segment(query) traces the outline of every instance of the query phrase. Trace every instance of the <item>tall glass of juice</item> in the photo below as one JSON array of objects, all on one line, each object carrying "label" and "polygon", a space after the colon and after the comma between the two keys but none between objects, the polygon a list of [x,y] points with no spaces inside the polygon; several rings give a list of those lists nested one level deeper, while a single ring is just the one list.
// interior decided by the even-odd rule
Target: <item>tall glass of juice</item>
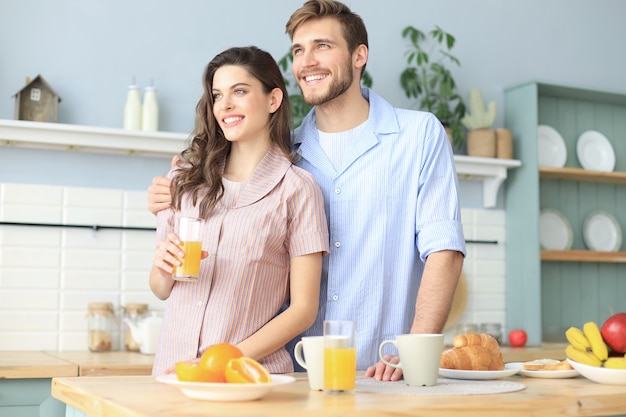
[{"label": "tall glass of juice", "polygon": [[180,246],[184,253],[181,264],[174,268],[173,279],[181,281],[195,281],[199,280],[201,255],[202,250],[201,231],[203,220],[191,217],[178,217],[176,224],[176,231],[181,241]]},{"label": "tall glass of juice", "polygon": [[323,327],[324,341],[324,391],[333,394],[354,392],[356,381],[356,322],[347,320],[326,320]]}]

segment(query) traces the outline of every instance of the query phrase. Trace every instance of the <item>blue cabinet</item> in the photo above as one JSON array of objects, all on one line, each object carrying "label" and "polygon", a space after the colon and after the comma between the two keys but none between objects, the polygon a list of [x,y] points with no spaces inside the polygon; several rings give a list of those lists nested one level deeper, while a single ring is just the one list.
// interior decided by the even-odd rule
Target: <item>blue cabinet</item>
[{"label": "blue cabinet", "polygon": [[51,378],[29,378],[27,379],[0,379],[0,417],[63,417],[65,414],[65,404],[57,400],[51,396]]},{"label": "blue cabinet", "polygon": [[[514,153],[522,162],[522,166],[509,174],[506,195],[507,231],[507,328],[525,328],[529,334],[529,344],[565,341],[564,331],[571,325],[580,327],[584,322],[592,320],[600,324],[610,316],[611,312],[626,311],[626,254],[623,243],[618,252],[605,253],[588,251],[584,244],[582,227],[585,216],[593,210],[603,210],[615,215],[622,227],[626,226],[626,94],[538,82],[530,82],[505,90],[505,125],[512,131],[514,139]],[[593,173],[583,169],[577,157],[576,145],[579,135],[588,130],[597,130],[609,139],[616,155],[615,173]],[[574,239],[571,251],[542,251],[540,245],[539,217],[543,208],[554,208],[564,214],[572,225]],[[549,125],[560,133],[566,145],[567,159],[564,168],[542,169],[538,163],[537,129],[539,125]]]}]

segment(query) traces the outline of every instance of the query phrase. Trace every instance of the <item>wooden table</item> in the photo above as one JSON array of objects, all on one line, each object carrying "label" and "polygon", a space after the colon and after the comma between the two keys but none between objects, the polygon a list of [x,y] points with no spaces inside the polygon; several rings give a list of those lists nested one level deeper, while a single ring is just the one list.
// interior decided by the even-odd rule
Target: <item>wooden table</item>
[{"label": "wooden table", "polygon": [[262,400],[236,403],[203,401],[187,398],[177,387],[157,382],[153,377],[119,377],[77,378],[61,377],[52,379],[52,395],[72,407],[90,416],[143,417],[175,416],[180,417],[212,416],[247,417],[281,417],[304,416],[327,417],[350,416],[371,417],[434,416],[474,417],[495,416],[547,416],[564,415],[597,416],[626,414],[626,386],[614,386],[597,384],[582,377],[570,379],[537,379],[514,376],[506,379],[527,385],[525,390],[509,393],[488,395],[448,396],[400,395],[358,392],[342,395],[331,395],[309,389],[305,374],[296,374],[296,383],[278,387]]}]

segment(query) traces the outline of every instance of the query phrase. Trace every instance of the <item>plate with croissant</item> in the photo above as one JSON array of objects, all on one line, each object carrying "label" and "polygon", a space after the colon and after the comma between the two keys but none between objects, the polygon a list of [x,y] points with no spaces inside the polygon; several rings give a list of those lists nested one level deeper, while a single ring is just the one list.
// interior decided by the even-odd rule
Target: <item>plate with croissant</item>
[{"label": "plate with croissant", "polygon": [[453,338],[453,347],[442,352],[440,361],[439,374],[446,378],[472,380],[477,380],[498,379],[514,375],[519,372],[520,368],[505,367],[501,350],[496,339],[490,335],[485,333],[468,333],[459,335]]}]

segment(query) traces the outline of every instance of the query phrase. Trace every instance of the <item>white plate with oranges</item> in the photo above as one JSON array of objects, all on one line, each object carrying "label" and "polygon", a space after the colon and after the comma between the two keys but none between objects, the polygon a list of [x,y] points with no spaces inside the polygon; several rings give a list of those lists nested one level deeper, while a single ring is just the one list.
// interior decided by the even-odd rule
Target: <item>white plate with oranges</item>
[{"label": "white plate with oranges", "polygon": [[186,396],[195,399],[213,401],[242,401],[255,400],[261,398],[278,386],[294,382],[295,378],[287,375],[271,374],[271,381],[264,383],[239,383],[217,382],[195,382],[179,381],[175,374],[166,374],[156,377],[157,381],[178,387]]},{"label": "white plate with oranges", "polygon": [[218,343],[208,347],[202,354],[199,363],[192,361],[183,361],[176,363],[175,372],[157,376],[156,381],[178,387],[187,396],[194,399],[214,401],[240,401],[255,400],[264,396],[277,386],[294,382],[295,378],[285,375],[270,374],[264,366],[252,358],[247,357],[234,345],[227,343]]}]

